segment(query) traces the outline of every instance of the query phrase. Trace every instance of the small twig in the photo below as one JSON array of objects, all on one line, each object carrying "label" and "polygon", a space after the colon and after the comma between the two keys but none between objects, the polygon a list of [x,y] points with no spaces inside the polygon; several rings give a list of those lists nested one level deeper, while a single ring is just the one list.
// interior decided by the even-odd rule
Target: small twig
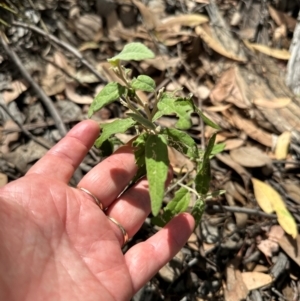
[{"label": "small twig", "polygon": [[55,43],[71,53],[80,60],[80,62],[94,74],[97,78],[103,82],[107,82],[107,79],[106,79],[88,62],[78,50],[69,44],[65,42],[60,40],[56,37],[52,35],[47,33],[41,29],[33,25],[28,24],[18,21],[13,21],[12,24],[13,25],[21,27],[32,30],[43,36],[47,38],[51,41]]},{"label": "small twig", "polygon": [[7,114],[18,126],[20,129],[27,137],[31,139],[38,144],[45,148],[49,150],[50,148],[51,147],[38,139],[33,135],[25,128],[24,127],[15,117],[11,114],[6,106],[0,103],[0,106]]},{"label": "small twig", "polygon": [[256,215],[273,219],[277,218],[278,217],[274,214],[268,214],[259,210],[260,209],[252,209],[239,207],[233,206],[228,206],[212,205],[208,205],[207,204],[206,209],[212,209],[213,211],[222,212],[226,211],[228,212],[239,213],[243,213],[252,215]]},{"label": "small twig", "polygon": [[45,106],[54,120],[56,124],[57,128],[59,132],[62,137],[66,135],[67,131],[67,130],[58,112],[50,98],[49,98],[41,88],[34,80],[25,68],[17,54],[9,47],[5,40],[5,37],[0,32],[0,40],[3,47],[7,54],[12,60],[18,68],[20,72],[26,80],[31,86],[35,91],[38,96]]}]

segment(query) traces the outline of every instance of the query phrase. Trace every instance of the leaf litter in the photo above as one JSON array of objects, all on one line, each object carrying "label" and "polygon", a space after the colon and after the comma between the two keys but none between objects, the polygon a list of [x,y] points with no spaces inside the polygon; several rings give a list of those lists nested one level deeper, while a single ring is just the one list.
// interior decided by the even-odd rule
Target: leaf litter
[{"label": "leaf litter", "polygon": [[[18,54],[24,67],[38,85],[50,98],[68,130],[81,120],[87,118],[91,101],[108,82],[117,81],[107,61],[122,50],[127,43],[134,42],[144,44],[152,50],[147,60],[128,62],[137,79],[135,84],[143,100],[152,103],[153,91],[165,86],[169,92],[175,87],[183,98],[191,96],[193,103],[220,128],[216,140],[225,144],[225,151],[214,156],[210,154],[211,183],[208,188],[203,181],[198,189],[208,190],[209,198],[205,201],[206,209],[199,227],[195,228],[193,239],[183,249],[180,256],[169,263],[167,269],[172,276],[164,275],[164,269],[134,297],[134,301],[145,300],[146,292],[151,300],[249,300],[278,298],[278,293],[288,300],[289,293],[300,296],[297,267],[300,263],[298,230],[300,218],[299,179],[300,103],[297,77],[297,62],[290,51],[299,44],[299,26],[296,21],[299,10],[298,2],[271,1],[246,3],[233,1],[166,1],[162,0],[140,1],[116,1],[111,5],[99,0],[90,2],[72,1],[65,2],[47,1],[36,1],[33,15],[27,15],[28,22],[22,23],[23,17],[14,14],[16,7],[2,8],[11,18],[1,15],[1,25],[11,48]],[[0,55],[1,185],[20,177],[45,153],[46,148],[33,143],[34,138],[52,145],[59,139],[57,122],[53,120],[50,109],[43,106],[32,116],[32,107],[41,100],[32,87],[32,82],[25,79],[6,52],[0,48]],[[174,171],[174,179],[170,186],[188,183],[190,174],[201,174],[187,157],[170,148],[157,155],[168,152]],[[192,115],[192,128],[186,131],[186,152],[193,152],[188,136],[204,154],[212,133],[201,119]],[[112,123],[118,118],[130,118],[113,99],[105,99],[106,105],[93,118],[104,126],[105,132],[111,133],[117,125]],[[181,111],[175,111],[167,100],[164,107],[169,116],[157,120],[157,125],[167,129],[188,128],[187,120],[181,118]],[[165,193],[164,201],[172,211],[172,206],[187,206],[187,192],[182,188],[182,196],[174,195],[172,188],[164,192],[162,183],[155,183],[159,194]],[[80,177],[102,159],[100,150],[93,149],[85,158],[80,171]],[[281,269],[282,281],[272,278],[272,267],[282,252],[287,255],[289,266]],[[155,228],[147,220],[137,236],[144,241]],[[121,140],[128,141],[134,136],[125,120]],[[74,114],[66,114],[65,104],[72,101]],[[20,0],[19,6],[25,13],[31,3]],[[151,169],[151,157],[159,150],[151,149],[147,165]],[[46,36],[52,34],[59,39],[59,44]],[[128,59],[125,52],[113,59]],[[213,192],[228,189],[225,195]],[[138,74],[145,74],[150,78],[139,78]],[[196,199],[189,197],[189,203],[196,203]],[[138,53],[129,59],[140,59]],[[275,236],[282,231],[286,233],[281,237]],[[189,110],[184,104],[180,110]],[[44,9],[52,13],[45,16]],[[134,237],[131,244],[139,240]],[[76,176],[71,180],[76,183]]]}]

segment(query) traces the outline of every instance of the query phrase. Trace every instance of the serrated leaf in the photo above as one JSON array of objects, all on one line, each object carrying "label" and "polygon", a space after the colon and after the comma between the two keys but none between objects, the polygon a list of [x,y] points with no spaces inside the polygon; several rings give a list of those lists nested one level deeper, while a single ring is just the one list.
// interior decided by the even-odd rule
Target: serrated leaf
[{"label": "serrated leaf", "polygon": [[192,125],[190,115],[193,109],[191,105],[190,101],[180,98],[176,98],[166,93],[165,93],[157,104],[158,112],[154,115],[153,120],[154,121],[161,117],[161,116],[175,113],[179,119],[175,125],[178,129],[186,130],[190,128]]},{"label": "serrated leaf", "polygon": [[195,221],[195,229],[198,226],[201,220],[201,218],[205,209],[205,204],[203,200],[202,199],[198,199],[195,204],[191,212],[191,215],[194,217]]},{"label": "serrated leaf", "polygon": [[114,82],[111,82],[106,85],[99,93],[95,98],[90,107],[88,113],[88,117],[90,117],[96,112],[101,109],[105,106],[113,102],[122,96],[125,92],[126,88],[118,83]]},{"label": "serrated leaf", "polygon": [[167,143],[163,135],[149,135],[146,142],[145,151],[146,167],[147,173],[147,177],[149,184],[149,191],[150,195],[152,212],[155,217],[158,214],[161,207],[164,195],[165,182],[167,178],[169,163],[167,145]]},{"label": "serrated leaf", "polygon": [[162,130],[162,134],[165,134],[168,141],[168,145],[174,148],[178,151],[192,159],[197,158],[198,156],[198,150],[197,145],[193,139],[186,133],[182,131],[175,129],[171,128],[167,128]]},{"label": "serrated leaf", "polygon": [[208,143],[208,145],[203,156],[203,159],[199,170],[195,178],[196,190],[199,194],[204,195],[208,192],[209,189],[209,185],[211,177],[210,164],[210,155],[213,149],[216,137],[216,133],[214,133],[210,139]]},{"label": "serrated leaf", "polygon": [[254,192],[257,202],[263,211],[267,213],[271,213],[275,210],[277,217],[279,223],[286,233],[290,234],[294,238],[296,238],[298,234],[297,225],[293,217],[287,209],[285,204],[278,192],[269,185],[257,179],[252,178]]},{"label": "serrated leaf", "polygon": [[104,124],[101,125],[102,131],[100,137],[96,140],[95,145],[97,148],[101,147],[102,143],[106,140],[111,136],[117,133],[123,133],[131,127],[135,125],[137,123],[131,118],[126,118],[124,119],[119,119],[114,121],[110,123]]},{"label": "serrated leaf", "polygon": [[109,62],[113,62],[119,60],[130,61],[132,60],[137,61],[154,58],[155,54],[147,47],[141,43],[137,42],[127,44],[119,54],[108,60]]},{"label": "serrated leaf", "polygon": [[148,129],[155,130],[156,127],[155,126],[152,122],[142,116],[135,113],[127,113],[127,115],[131,117],[139,123]]},{"label": "serrated leaf", "polygon": [[139,90],[149,92],[154,92],[156,87],[155,81],[150,77],[145,75],[141,75],[136,78],[137,79],[132,80],[131,87],[136,90]]}]

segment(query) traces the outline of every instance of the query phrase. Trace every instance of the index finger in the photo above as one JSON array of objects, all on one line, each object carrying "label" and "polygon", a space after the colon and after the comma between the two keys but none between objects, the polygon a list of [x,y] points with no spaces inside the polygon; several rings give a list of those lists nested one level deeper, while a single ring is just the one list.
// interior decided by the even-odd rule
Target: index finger
[{"label": "index finger", "polygon": [[34,174],[38,174],[42,176],[52,177],[67,183],[71,178],[73,174],[80,164],[89,150],[93,145],[99,134],[100,129],[98,124],[94,121],[90,120],[86,120],[81,122],[71,129],[64,138],[47,152],[45,156],[40,159],[27,173],[26,175]]}]

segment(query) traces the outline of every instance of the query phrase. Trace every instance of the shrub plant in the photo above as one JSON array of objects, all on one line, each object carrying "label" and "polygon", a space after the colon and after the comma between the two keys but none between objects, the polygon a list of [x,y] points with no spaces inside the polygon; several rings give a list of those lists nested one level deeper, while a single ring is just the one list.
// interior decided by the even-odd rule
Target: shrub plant
[{"label": "shrub plant", "polygon": [[[125,68],[122,62],[133,60],[137,61],[154,58],[154,53],[144,45],[140,43],[131,43],[126,45],[119,54],[108,60],[112,69],[121,82],[110,82],[98,94],[91,105],[88,113],[89,117],[102,108],[116,101],[120,102],[128,111],[126,118],[118,119],[110,123],[103,124],[101,134],[94,144],[107,155],[113,150],[114,134],[123,133],[131,128],[135,129],[136,137],[133,143],[136,163],[138,170],[133,182],[146,175],[149,183],[149,190],[154,224],[162,226],[178,213],[186,211],[189,207],[192,193],[197,197],[190,210],[198,225],[204,209],[204,202],[209,192],[210,174],[210,159],[213,154],[222,150],[222,145],[215,145],[216,132],[210,137],[205,151],[200,150],[195,142],[186,131],[192,126],[191,117],[192,112],[197,113],[204,123],[217,130],[219,127],[205,116],[202,112],[194,103],[191,96],[185,97],[178,97],[175,93],[167,93],[163,87],[157,91],[155,81],[147,75],[140,75],[135,78],[130,78],[131,70]],[[174,198],[163,208],[162,208],[169,165],[168,146],[172,147],[187,157],[195,163],[196,177],[187,184],[179,186]],[[174,128],[163,128],[155,123],[161,116],[175,114],[178,118]],[[154,100],[151,104],[142,100],[137,94],[138,90],[154,94]]]}]

